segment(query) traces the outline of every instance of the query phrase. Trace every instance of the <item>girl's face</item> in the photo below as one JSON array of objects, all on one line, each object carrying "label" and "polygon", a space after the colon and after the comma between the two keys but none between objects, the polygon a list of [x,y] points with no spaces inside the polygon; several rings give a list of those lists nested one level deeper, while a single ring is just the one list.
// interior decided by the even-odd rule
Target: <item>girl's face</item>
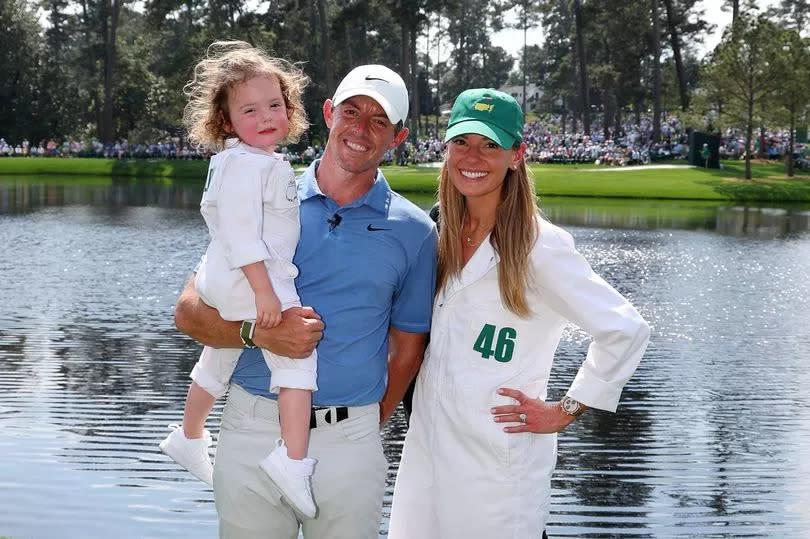
[{"label": "girl's face", "polygon": [[273,152],[277,144],[289,133],[289,122],[285,100],[277,76],[259,75],[233,86],[228,93],[228,101],[229,121],[225,122],[225,129],[234,134],[244,143],[268,152]]},{"label": "girl's face", "polygon": [[489,138],[475,134],[466,134],[451,139],[447,148],[447,164],[449,176],[455,187],[461,194],[468,198],[491,197],[499,197],[508,169],[515,168],[523,157],[525,145],[521,145],[520,149],[516,150],[503,148]]}]

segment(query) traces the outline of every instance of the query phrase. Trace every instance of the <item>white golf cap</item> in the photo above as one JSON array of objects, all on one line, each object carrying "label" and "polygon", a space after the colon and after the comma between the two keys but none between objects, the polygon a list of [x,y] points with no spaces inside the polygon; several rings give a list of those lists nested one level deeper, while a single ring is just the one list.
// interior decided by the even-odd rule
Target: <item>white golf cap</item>
[{"label": "white golf cap", "polygon": [[346,75],[339,85],[332,99],[332,105],[336,106],[351,97],[361,95],[371,97],[379,103],[392,123],[404,122],[408,114],[409,102],[407,89],[403,80],[396,72],[382,65],[363,65],[355,68]]}]

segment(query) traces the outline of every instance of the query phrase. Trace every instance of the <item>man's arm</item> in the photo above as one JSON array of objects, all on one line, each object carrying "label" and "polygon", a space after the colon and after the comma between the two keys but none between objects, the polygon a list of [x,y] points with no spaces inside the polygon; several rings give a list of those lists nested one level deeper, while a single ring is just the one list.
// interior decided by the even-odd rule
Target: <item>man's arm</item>
[{"label": "man's arm", "polygon": [[402,399],[410,383],[417,374],[423,358],[426,342],[426,333],[412,333],[390,328],[389,337],[388,382],[386,391],[380,404],[380,421],[381,427],[388,420]]},{"label": "man's arm", "polygon": [[[242,348],[243,344],[239,334],[242,323],[223,320],[217,310],[204,303],[194,287],[194,274],[176,302],[175,321],[177,329],[203,344],[217,348]],[[279,325],[269,329],[255,328],[253,340],[256,345],[282,356],[296,358],[305,358],[310,354],[322,336],[323,324],[317,314],[310,307],[295,307],[282,312],[282,321]]]}]

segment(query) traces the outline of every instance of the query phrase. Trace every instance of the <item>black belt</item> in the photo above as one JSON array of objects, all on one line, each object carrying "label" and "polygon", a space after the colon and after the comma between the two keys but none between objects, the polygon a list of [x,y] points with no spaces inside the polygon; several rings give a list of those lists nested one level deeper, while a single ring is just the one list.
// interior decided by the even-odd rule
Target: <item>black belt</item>
[{"label": "black belt", "polygon": [[[327,410],[325,415],[323,416],[323,420],[328,424],[334,424],[349,418],[348,408],[344,406],[338,407],[331,407],[315,406],[317,407],[312,407],[310,417],[310,429],[318,428],[318,420],[316,414],[317,411]],[[332,410],[335,409],[335,418],[332,417]]]}]

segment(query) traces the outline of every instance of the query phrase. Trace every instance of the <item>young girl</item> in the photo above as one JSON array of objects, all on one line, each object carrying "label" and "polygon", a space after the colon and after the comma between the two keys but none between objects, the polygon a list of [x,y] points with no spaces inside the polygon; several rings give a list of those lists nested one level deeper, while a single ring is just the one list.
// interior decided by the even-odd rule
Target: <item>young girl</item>
[{"label": "young girl", "polygon": [[[216,42],[210,46],[206,57],[195,66],[194,78],[184,89],[189,98],[183,117],[193,143],[214,146],[220,151],[212,158],[200,208],[212,238],[197,273],[195,285],[200,296],[227,320],[244,321],[242,335],[247,347],[252,345],[252,319],[257,327],[268,328],[280,323],[282,310],[301,305],[293,282],[298,270],[291,262],[300,234],[296,185],[292,167],[273,151],[281,141],[296,141],[307,126],[301,95],[308,78],[290,63],[273,58],[243,42]],[[272,373],[270,392],[278,392],[281,439],[260,465],[294,508],[310,518],[316,513],[310,482],[315,460],[306,458],[312,393],[316,388],[316,354],[304,360],[294,360],[261,350]],[[205,348],[193,370],[182,423],[160,445],[161,450],[211,487],[213,469],[207,448],[212,442],[203,424],[217,398],[226,392],[232,372],[242,350]]]}]

